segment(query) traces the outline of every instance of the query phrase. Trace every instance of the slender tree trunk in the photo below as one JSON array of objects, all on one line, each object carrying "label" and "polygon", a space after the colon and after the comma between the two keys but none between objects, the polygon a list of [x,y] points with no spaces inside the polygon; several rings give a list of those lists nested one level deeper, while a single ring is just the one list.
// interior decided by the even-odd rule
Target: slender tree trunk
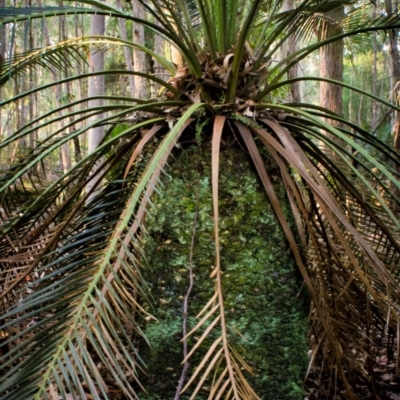
[{"label": "slender tree trunk", "polygon": [[[300,82],[295,82],[290,85],[291,90],[290,97],[290,101],[296,103],[300,102],[301,98],[300,87]],[[287,51],[287,55],[295,53],[298,49],[298,43],[297,39],[295,35],[290,35],[288,42]],[[293,79],[299,77],[299,65],[297,64],[291,68],[288,72],[288,79]],[[284,10],[287,11],[295,9],[295,0],[285,0],[284,5]]]},{"label": "slender tree trunk", "polygon": [[[29,94],[29,121],[33,121],[34,117],[34,109],[36,94]],[[34,49],[36,47],[35,44],[33,32],[34,28],[35,21],[31,21],[29,28],[29,45],[30,49]],[[29,68],[29,89],[33,88],[36,80],[36,75],[35,70],[31,65]],[[34,148],[36,144],[37,134],[36,129],[30,133],[29,138],[29,147]],[[29,7],[32,7],[32,0],[29,0]]]},{"label": "slender tree trunk", "polygon": [[[144,73],[146,70],[146,57],[144,52],[134,49],[133,54],[133,59],[134,67],[135,71]],[[146,82],[145,78],[139,76],[135,76],[135,93],[134,97],[139,98],[147,98]],[[143,25],[139,24],[134,24],[134,30],[133,34],[134,42],[140,45],[144,46],[145,41],[144,34],[144,29]],[[133,0],[132,3],[133,15],[138,18],[145,19],[145,12],[144,8],[141,3],[137,0]]]},{"label": "slender tree trunk", "polygon": [[[154,51],[156,54],[165,55],[168,46],[170,46],[163,38],[156,34],[155,33],[154,40]],[[159,78],[167,81],[169,77],[169,72],[156,60],[154,60],[154,75]],[[154,82],[154,86],[155,96],[157,94],[161,87],[162,86]],[[158,21],[154,21],[156,25],[160,25]],[[167,52],[170,53],[170,51]]]},{"label": "slender tree trunk", "polygon": [[[20,99],[15,102],[14,110],[15,114],[14,123],[16,128],[19,129],[21,128],[21,114],[20,110],[21,106],[21,99]],[[9,146],[9,152],[8,157],[9,155],[10,164],[14,162],[17,155],[17,152],[21,144],[21,140],[17,140],[15,143],[14,147]],[[20,93],[20,87],[19,80],[17,77],[14,82],[14,93]]]},{"label": "slender tree trunk", "polygon": [[182,56],[180,52],[175,46],[171,45],[171,59],[172,61],[175,65],[177,69],[181,68],[183,65],[183,60]]},{"label": "slender tree trunk", "polygon": [[[91,98],[91,97],[103,95],[105,90],[104,85],[105,84],[104,75],[98,75],[89,78],[88,97]],[[91,129],[88,135],[88,153],[93,152],[104,138],[104,126],[99,126]],[[100,49],[93,48],[90,53],[90,72],[96,72],[104,70],[104,52],[99,50]],[[98,15],[91,15],[91,22],[90,35],[104,35],[105,31],[105,20],[104,16]],[[104,102],[102,99],[89,99],[89,108],[94,107],[102,106]],[[90,192],[97,183],[99,178],[97,173],[96,177],[89,182],[86,187],[86,192]],[[94,123],[105,116],[103,114],[99,114],[91,118],[91,123]],[[91,174],[95,174],[98,170],[103,160],[99,160],[95,167],[94,167]],[[93,191],[89,198],[89,200],[94,197],[97,191]]]},{"label": "slender tree trunk", "polygon": [[[5,58],[6,46],[6,27],[7,26],[4,25],[0,26],[0,68]],[[4,133],[3,133],[1,121],[3,121],[2,109],[0,106],[0,139]],[[0,9],[5,7],[5,0],[0,0]],[[2,100],[2,89],[0,86],[0,103]]]},{"label": "slender tree trunk", "polygon": [[358,115],[357,122],[358,126],[362,127],[362,111],[364,95],[360,94],[360,98],[358,110]]},{"label": "slender tree trunk", "polygon": [[[133,60],[131,50],[128,46],[124,46],[124,54],[126,63],[126,67],[128,71],[133,71]],[[118,19],[119,23],[120,33],[121,37],[123,40],[127,40],[127,37],[126,22],[124,19],[120,18]],[[129,75],[129,84],[132,97],[135,97],[135,79],[133,75]],[[121,1],[117,0],[116,4],[117,8],[121,9],[122,11]]]},{"label": "slender tree trunk", "polygon": [[[16,118],[15,122],[17,129],[21,129],[25,125],[26,109],[26,98],[21,98],[15,103]],[[26,138],[24,137],[15,142],[15,145],[12,151],[11,162],[14,162],[18,155],[21,155],[23,150],[26,146]],[[18,75],[15,79],[14,94],[26,92],[26,79],[22,79]],[[17,46],[17,41],[18,40],[14,39],[10,53],[12,52],[12,57],[16,55],[20,50]],[[27,31],[27,26],[26,22],[23,26],[24,35]],[[27,51],[26,40],[23,45],[23,51]],[[14,1],[14,7],[16,4]]]},{"label": "slender tree trunk", "polygon": [[[393,101],[399,103],[400,101],[400,63],[398,45],[398,30],[394,29],[388,32],[389,42],[389,47],[391,59],[391,85],[393,92]],[[394,111],[394,114],[392,120],[392,132],[394,143],[395,148],[399,153],[400,149],[400,114],[398,111]],[[385,0],[386,13],[389,17],[397,13],[397,2],[394,6],[391,0]]]},{"label": "slender tree trunk", "polygon": [[[23,127],[25,125],[28,118],[28,109],[29,97],[24,96],[20,101],[20,106],[19,113],[20,111],[19,122],[19,127]],[[25,21],[23,25],[23,36],[28,39],[23,41],[23,45],[22,50],[24,53],[30,51],[29,44],[29,37],[30,25],[31,21]],[[21,90],[22,93],[27,92],[29,88],[29,71],[28,74],[28,79],[24,78],[20,80]],[[21,139],[20,143],[21,149],[29,145],[26,139]],[[28,8],[29,6],[29,0],[25,0],[24,5]]]},{"label": "slender tree trunk", "polygon": [[[82,152],[80,142],[80,138],[75,136],[72,140],[74,151],[74,159],[77,164],[82,158]],[[72,100],[73,96],[72,82],[65,82],[65,89],[67,98],[69,102]],[[75,119],[72,115],[69,118],[70,123],[69,132],[75,131],[77,128],[75,123]],[[82,89],[82,81],[80,78],[78,81],[79,89],[79,93],[78,95],[81,100],[83,98]],[[77,60],[76,68],[78,71],[78,76],[81,70],[80,65],[80,60]],[[70,68],[66,67],[65,70],[65,75],[70,77]],[[74,112],[74,107],[68,107],[68,113],[70,114]]]},{"label": "slender tree trunk", "polygon": [[[378,84],[377,69],[377,55],[378,49],[377,38],[377,34],[375,31],[373,34],[373,49],[372,72],[372,86],[371,91],[373,95],[378,96],[378,87],[377,82]],[[372,111],[371,130],[374,131],[378,124],[378,102],[372,99]],[[373,8],[373,18],[377,17],[376,16],[376,3]]]},{"label": "slender tree trunk", "polygon": [[[77,144],[79,145],[79,149],[77,151],[76,141],[74,141],[75,151],[75,158],[78,163],[77,153],[79,153],[81,159],[84,155],[84,149],[87,148],[87,134],[86,132],[80,137],[81,141],[78,140]],[[84,85],[84,80],[78,79],[77,86],[78,84],[78,98],[82,99],[86,97],[87,91],[87,85]],[[81,16],[76,15],[74,23],[75,27],[75,36],[78,37],[83,35],[83,23],[81,19],[81,27],[79,24]],[[79,77],[83,72],[82,72],[84,68],[82,64],[84,62],[78,59],[76,63],[76,72]],[[80,108],[83,110],[87,108],[87,102],[81,102]],[[79,126],[75,125],[76,129],[79,129]],[[82,148],[80,145],[81,142]]]},{"label": "slender tree trunk", "polygon": [[[389,40],[389,47],[391,59],[391,82],[393,102],[399,104],[400,102],[400,64],[398,44],[398,29],[389,30],[388,36]],[[392,117],[392,132],[394,148],[400,154],[400,112],[395,110]],[[393,5],[392,0],[385,0],[386,12],[389,18],[393,15],[398,13],[397,3],[396,1]],[[393,187],[394,192],[399,199],[400,196],[400,189]],[[396,211],[400,211],[397,203],[395,206]],[[400,168],[397,167],[397,171],[400,175]]]},{"label": "slender tree trunk", "polygon": [[[343,52],[344,48],[343,41],[340,40],[322,47],[319,52],[320,73],[320,77],[343,81]],[[343,115],[342,104],[342,87],[338,85],[322,82],[320,84],[320,105],[340,115]],[[324,40],[342,31],[338,25],[344,16],[343,6],[339,8],[324,15],[330,21],[325,23],[324,29],[320,33],[320,40]]]},{"label": "slender tree trunk", "polygon": [[[64,173],[71,169],[71,161],[69,145],[68,143],[61,146],[60,153],[60,160],[59,158],[60,165],[64,172]],[[65,21],[65,17],[61,16],[59,20],[59,39],[61,40],[66,37]],[[60,84],[54,87],[55,100],[58,107],[61,106],[62,92],[62,88]],[[47,46],[51,45],[51,40],[46,21],[43,21],[42,30],[46,45]],[[55,67],[50,66],[50,71],[56,81],[59,74]],[[60,118],[59,125],[60,130],[64,125],[64,121]],[[43,7],[42,0],[37,0],[38,6]],[[62,115],[60,111],[59,116]],[[59,4],[62,5],[62,2]]]},{"label": "slender tree trunk", "polygon": [[[62,168],[64,173],[68,172],[71,168],[71,161],[70,148],[69,143],[66,143],[61,146],[61,160]],[[66,34],[65,20],[65,16],[60,16],[59,23],[59,39],[62,40],[66,39],[67,35]],[[58,84],[57,89],[59,91],[58,95],[58,99],[62,99],[62,86]],[[62,128],[64,125],[64,121],[62,118],[60,121]],[[63,1],[61,1],[59,6],[63,6]],[[59,100],[59,105],[62,105],[62,100]],[[60,115],[62,114],[60,111]]]},{"label": "slender tree trunk", "polygon": [[[339,81],[343,81],[343,59],[344,47],[343,40],[339,40],[321,47],[319,51],[320,77]],[[337,85],[324,82],[320,82],[319,96],[320,100],[320,106],[328,109],[340,115],[343,115],[342,94],[342,87]],[[341,32],[340,23],[344,16],[344,9],[342,6],[324,14],[325,22],[319,33],[319,39],[324,40]],[[341,126],[335,120],[327,120],[332,125],[337,127]],[[332,136],[331,138],[341,146],[345,146],[337,138]]]},{"label": "slender tree trunk", "polygon": [[[82,158],[82,154],[81,149],[80,142],[78,137],[73,137],[72,142],[74,150],[74,159],[76,163],[80,161]],[[66,82],[65,85],[65,90],[68,101],[71,101],[72,97],[72,95],[71,82]],[[75,117],[71,116],[69,117],[70,125],[68,131],[71,132],[75,131],[76,127],[74,123],[74,118]],[[69,114],[73,113],[74,109],[73,107],[68,107],[68,112]],[[69,69],[67,68],[66,67],[65,72],[66,76],[69,76]]]}]

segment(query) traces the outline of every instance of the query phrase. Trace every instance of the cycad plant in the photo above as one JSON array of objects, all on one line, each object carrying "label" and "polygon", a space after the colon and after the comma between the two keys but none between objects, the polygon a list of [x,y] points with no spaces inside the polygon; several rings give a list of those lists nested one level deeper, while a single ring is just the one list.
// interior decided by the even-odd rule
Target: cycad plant
[{"label": "cycad plant", "polygon": [[[148,74],[146,78],[163,86],[158,98],[140,99],[103,96],[106,105],[74,113],[74,119],[85,123],[83,128],[69,133],[70,107],[88,99],[81,99],[41,116],[2,141],[1,147],[17,146],[21,139],[63,119],[63,128],[43,140],[1,174],[1,218],[2,373],[0,391],[3,399],[203,399],[300,399],[308,362],[331,376],[332,386],[342,382],[349,398],[357,398],[353,387],[360,376],[373,383],[372,360],[379,345],[394,349],[392,340],[399,327],[398,269],[399,265],[398,174],[400,158],[391,148],[360,127],[315,104],[276,102],[277,94],[288,90],[295,80],[324,78],[287,78],[288,69],[325,44],[380,29],[399,28],[398,17],[364,20],[359,14],[325,42],[312,42],[313,27],[328,28],[321,14],[345,2],[304,0],[294,10],[281,12],[282,1],[269,0],[143,0],[150,20],[142,20],[97,1],[85,1],[82,8],[4,9],[3,24],[70,14],[95,14],[134,21],[176,46],[185,64],[177,66],[147,48],[111,37],[85,37],[72,39],[4,61],[1,71],[2,84],[32,66],[61,68],[93,46],[133,46],[156,58],[173,75],[167,82]],[[56,180],[48,179],[44,164],[60,147],[97,125],[112,126],[99,146]],[[285,42],[294,37],[304,40],[304,48],[278,62],[276,54]],[[24,93],[3,102],[3,106],[29,94]],[[347,2],[352,13],[357,12],[357,4]],[[92,190],[84,192],[90,180],[96,182]],[[86,79],[90,73],[64,79]],[[106,116],[94,121],[89,117],[101,113]],[[307,330],[311,357],[307,360]],[[104,74],[125,73],[119,69]]]}]

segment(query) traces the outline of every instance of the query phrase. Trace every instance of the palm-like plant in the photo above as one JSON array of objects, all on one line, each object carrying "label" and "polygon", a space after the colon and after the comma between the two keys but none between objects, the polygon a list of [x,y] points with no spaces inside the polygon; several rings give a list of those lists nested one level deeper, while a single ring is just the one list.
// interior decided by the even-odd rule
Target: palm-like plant
[{"label": "palm-like plant", "polygon": [[[279,47],[294,34],[308,38],[311,27],[320,20],[319,13],[340,5],[336,2],[305,0],[294,10],[280,13],[281,1],[157,0],[142,2],[156,23],[144,21],[96,1],[82,2],[97,8],[7,10],[3,24],[64,14],[95,13],[134,20],[166,39],[180,51],[186,65],[176,67],[161,56],[135,44],[108,37],[77,38],[6,61],[1,69],[1,83],[32,65],[61,66],[87,46],[124,45],[137,47],[153,56],[174,75],[167,82],[148,75],[164,87],[163,98],[157,100],[104,97],[107,104],[76,116],[81,122],[89,121],[90,116],[106,111],[107,116],[67,135],[56,131],[1,175],[2,211],[1,278],[3,348],[1,394],[6,399],[115,398],[110,381],[128,398],[142,398],[146,358],[142,363],[147,324],[152,320],[150,288],[155,287],[162,271],[155,268],[159,254],[171,254],[165,246],[177,232],[160,220],[177,207],[188,211],[179,226],[184,225],[185,236],[173,250],[183,246],[188,286],[193,284],[193,268],[204,252],[208,258],[210,285],[200,284],[197,296],[205,303],[191,307],[199,312],[196,322],[186,311],[190,291],[182,298],[185,354],[184,369],[175,398],[182,392],[198,399],[206,389],[208,398],[258,399],[251,370],[263,374],[234,337],[240,335],[229,322],[229,291],[240,295],[239,274],[229,279],[229,262],[224,256],[229,250],[229,239],[223,238],[224,222],[254,202],[277,222],[266,223],[256,218],[261,234],[241,250],[254,249],[243,263],[249,264],[256,251],[271,251],[269,228],[279,223],[282,234],[278,239],[290,252],[309,291],[313,356],[345,384],[349,398],[353,397],[352,370],[368,376],[367,364],[382,335],[395,333],[398,325],[399,296],[397,272],[399,265],[399,222],[394,211],[399,205],[398,154],[371,134],[330,111],[311,104],[274,103],[274,93],[294,82],[284,78],[290,67],[326,43],[379,29],[388,29],[400,26],[398,18],[381,18],[361,24],[323,42],[311,43],[281,62],[271,62]],[[115,125],[128,120],[123,129],[112,130],[100,146],[57,180],[49,183],[41,164],[59,147],[97,125]],[[1,145],[12,146],[26,136],[64,118],[68,129],[69,114],[54,109],[16,132]],[[263,283],[275,271],[262,260],[254,270]],[[254,200],[240,201],[231,184],[254,191]],[[287,300],[297,316],[291,329],[302,320],[295,293]],[[180,263],[167,263],[165,279],[171,279]],[[89,180],[97,180],[95,197],[84,191]],[[290,261],[283,249],[289,267],[279,272],[291,274]],[[179,195],[182,190],[187,203],[169,196]],[[239,230],[247,216],[240,221],[229,229]],[[82,79],[91,75],[87,73],[66,79]],[[265,195],[258,197],[257,180]],[[198,364],[185,372],[191,359]],[[168,234],[158,233],[161,227],[169,230]],[[290,286],[299,289],[292,276]],[[91,174],[100,159],[103,164]],[[125,71],[103,71],[111,75]]]}]

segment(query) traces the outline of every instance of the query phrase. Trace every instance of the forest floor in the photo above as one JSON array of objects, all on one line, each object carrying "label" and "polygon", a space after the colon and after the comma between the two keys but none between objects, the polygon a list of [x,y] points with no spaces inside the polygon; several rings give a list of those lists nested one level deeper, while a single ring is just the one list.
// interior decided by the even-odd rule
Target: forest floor
[{"label": "forest floor", "polygon": [[[354,377],[355,385],[354,390],[358,400],[400,400],[400,379],[399,360],[397,360],[397,354],[394,354],[390,357],[387,356],[387,348],[381,348],[376,351],[375,359],[371,361],[369,369],[374,378],[370,379],[360,376]],[[349,400],[349,396],[344,385],[335,384],[335,378],[321,374],[321,368],[317,365],[311,370],[305,386],[306,394],[305,400]]]}]

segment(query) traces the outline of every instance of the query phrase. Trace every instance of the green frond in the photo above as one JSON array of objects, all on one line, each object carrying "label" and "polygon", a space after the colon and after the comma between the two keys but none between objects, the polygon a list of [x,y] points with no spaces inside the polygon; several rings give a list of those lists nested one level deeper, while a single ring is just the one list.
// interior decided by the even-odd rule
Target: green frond
[{"label": "green frond", "polygon": [[[276,397],[297,400],[305,397],[301,386],[306,370],[306,329],[311,328],[309,370],[317,363],[322,375],[333,370],[351,398],[356,398],[354,375],[373,380],[374,371],[365,371],[375,348],[398,333],[400,301],[398,287],[400,260],[400,154],[380,138],[332,111],[306,102],[288,103],[274,99],[275,93],[301,81],[325,82],[343,87],[399,112],[399,106],[345,83],[320,77],[288,78],[290,69],[323,46],[345,39],[356,47],[367,34],[400,28],[400,15],[373,17],[369,5],[354,1],[304,0],[288,11],[282,11],[282,0],[139,0],[147,13],[143,19],[97,0],[84,0],[81,7],[1,8],[0,27],[10,27],[11,50],[0,64],[1,107],[9,110],[39,93],[100,75],[121,79],[116,85],[126,86],[126,77],[140,77],[162,89],[149,89],[150,96],[141,98],[105,94],[59,101],[3,137],[0,150],[7,154],[8,167],[0,170],[0,291],[1,305],[0,328],[0,396],[11,400],[111,398],[143,399],[155,394],[180,399],[218,399],[251,400]],[[43,47],[14,54],[14,42],[21,24],[95,14],[145,26],[146,45],[108,36],[81,36]],[[137,50],[169,73],[165,80],[152,69],[141,71],[116,68],[88,73],[88,54],[95,49]],[[48,164],[58,158],[62,148],[82,139],[97,127],[105,127],[105,135],[95,150],[75,160],[70,170],[50,176]],[[58,70],[60,75],[13,93],[10,80],[18,81],[31,70],[44,74]],[[177,65],[154,49],[156,36],[180,52],[184,65]],[[277,54],[291,39],[303,44],[297,52],[277,58]],[[330,20],[329,13],[345,6],[345,17],[340,23]],[[83,71],[69,75],[78,62]],[[275,383],[283,369],[286,381]],[[102,105],[92,106],[89,100],[103,100]],[[21,148],[29,138],[31,147]]]},{"label": "green frond", "polygon": [[[130,351],[125,345],[131,329],[135,330],[135,322],[128,317],[135,308],[140,316],[144,312],[135,298],[140,291],[139,243],[135,236],[144,216],[143,212],[167,158],[166,151],[170,151],[194,111],[203,106],[199,104],[190,108],[160,145],[139,181],[133,180],[136,184],[133,191],[128,179],[121,188],[121,181],[114,184],[121,192],[117,197],[118,208],[111,206],[112,213],[104,213],[105,222],[114,214],[114,222],[99,223],[102,213],[95,200],[86,219],[81,216],[82,199],[78,201],[66,220],[52,226],[46,224],[52,232],[46,245],[43,235],[38,237],[38,243],[32,242],[21,250],[27,254],[32,247],[40,243],[44,252],[26,268],[30,273],[39,261],[45,267],[39,268],[39,278],[35,285],[44,285],[44,290],[36,290],[33,296],[21,306],[16,305],[2,317],[4,330],[15,321],[11,319],[22,312],[42,321],[36,326],[32,336],[31,327],[26,327],[32,338],[15,346],[9,355],[11,360],[3,365],[6,367],[23,354],[32,353],[36,361],[34,374],[30,362],[20,364],[20,377],[25,376],[23,389],[14,386],[11,380],[1,391],[9,391],[9,398],[26,398],[28,392],[32,398],[42,398],[52,385],[56,385],[60,393],[83,394],[86,388],[95,397],[99,389],[104,395],[106,389],[95,360],[86,343],[90,344],[101,361],[130,398],[138,398],[126,377],[135,378],[137,369],[141,367],[134,346],[130,343]],[[52,345],[39,350],[41,356],[31,348],[33,342],[40,342],[52,330]],[[52,262],[54,258],[62,263],[56,272],[66,277],[52,284]],[[50,316],[43,319],[42,310],[33,311],[38,302],[51,306]],[[48,253],[64,235],[67,242],[55,251]],[[86,256],[82,257],[82,252],[94,255],[89,256],[91,267],[82,268],[82,261],[87,262]],[[9,267],[3,269],[10,271],[10,267],[21,258],[9,256]],[[76,221],[75,234],[68,229],[65,233],[63,228]],[[99,248],[99,234],[109,239]],[[101,198],[100,205],[110,206],[108,199]],[[94,242],[93,250],[88,244],[87,240]],[[76,295],[67,294],[73,287]],[[57,296],[62,296],[62,303],[56,300]],[[51,296],[47,291],[53,286]],[[63,271],[63,262],[68,270]],[[97,215],[94,221],[91,215]],[[95,229],[89,229],[94,223]],[[103,147],[110,144],[106,141]],[[128,329],[122,324],[128,324]]]}]

